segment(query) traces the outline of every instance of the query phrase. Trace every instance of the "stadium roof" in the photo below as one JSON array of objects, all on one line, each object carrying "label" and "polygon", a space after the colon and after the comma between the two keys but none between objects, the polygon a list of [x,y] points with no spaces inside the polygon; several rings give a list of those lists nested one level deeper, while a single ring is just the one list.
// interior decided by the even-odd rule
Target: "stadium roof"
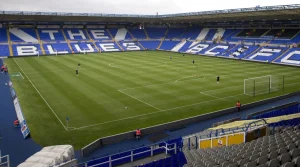
[{"label": "stadium roof", "polygon": [[208,11],[187,13],[172,14],[162,15],[136,15],[114,14],[104,14],[82,13],[67,13],[45,12],[30,12],[4,11],[0,11],[0,21],[29,21],[40,22],[44,21],[51,22],[49,21],[58,22],[58,21],[65,22],[103,22],[107,23],[112,22],[116,23],[118,22],[125,23],[123,22],[142,23],[167,23],[165,22],[174,23],[187,23],[204,22],[208,22],[235,21],[241,21],[264,20],[296,20],[300,18],[300,4],[294,4],[292,5],[266,6],[262,7],[259,6],[250,8],[231,9],[223,10]]}]

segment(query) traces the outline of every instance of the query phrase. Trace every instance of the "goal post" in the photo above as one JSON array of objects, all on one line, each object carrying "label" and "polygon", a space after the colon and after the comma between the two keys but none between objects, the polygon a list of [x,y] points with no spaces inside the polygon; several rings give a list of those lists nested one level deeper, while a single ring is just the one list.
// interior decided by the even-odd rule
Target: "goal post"
[{"label": "goal post", "polygon": [[265,76],[256,77],[245,79],[244,80],[244,93],[245,95],[254,96],[262,94],[267,94],[272,92],[277,91],[281,89],[283,90],[284,88],[284,76],[267,75]]}]

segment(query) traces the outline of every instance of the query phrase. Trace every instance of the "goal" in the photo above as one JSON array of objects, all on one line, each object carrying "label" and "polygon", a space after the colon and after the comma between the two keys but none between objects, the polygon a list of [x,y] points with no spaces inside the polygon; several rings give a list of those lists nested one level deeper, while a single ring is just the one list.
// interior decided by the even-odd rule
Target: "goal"
[{"label": "goal", "polygon": [[284,76],[279,76],[269,75],[265,75],[267,76],[256,77],[252,78],[244,79],[244,93],[245,95],[254,96],[262,94],[265,94],[280,90],[284,88]]}]

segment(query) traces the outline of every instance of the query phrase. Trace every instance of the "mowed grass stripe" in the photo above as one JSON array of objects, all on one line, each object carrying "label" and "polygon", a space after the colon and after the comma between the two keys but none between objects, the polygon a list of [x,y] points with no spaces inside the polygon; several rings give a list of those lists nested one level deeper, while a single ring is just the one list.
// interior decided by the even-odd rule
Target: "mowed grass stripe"
[{"label": "mowed grass stripe", "polygon": [[[79,77],[77,77],[82,79],[84,83],[79,83],[77,84],[86,87],[83,85],[89,85],[90,89],[94,90],[92,91],[102,96],[95,97],[91,97],[95,100],[100,102],[99,106],[100,105],[104,104],[103,105],[104,108],[97,112],[108,111],[111,113],[113,113],[116,115],[113,117],[109,115],[111,114],[104,115],[106,114],[102,114],[101,117],[107,121],[128,115],[134,114],[138,114],[135,112],[130,112],[130,110],[128,110],[124,111],[125,106],[127,106],[120,102],[122,102],[122,98],[118,98],[120,93],[115,89],[111,88],[108,84],[105,84],[106,80],[104,79],[99,80],[95,80],[91,73],[87,73],[89,74],[87,75],[84,73],[80,73]],[[97,121],[100,122],[104,120],[98,119]],[[95,90],[92,88],[97,88],[100,90]],[[141,108],[145,108],[145,106],[141,106]],[[117,93],[116,97],[113,95]],[[91,105],[90,108],[94,108]],[[86,122],[89,123],[94,123],[92,122]],[[132,108],[135,109],[139,109],[137,108]],[[96,118],[98,117],[94,117],[92,118]],[[117,100],[114,99],[119,99]]]},{"label": "mowed grass stripe", "polygon": [[[237,99],[241,100],[243,104],[299,90],[296,83],[299,78],[299,69],[295,68],[275,65],[198,56],[185,56],[181,54],[165,52],[147,52],[126,52],[60,56],[46,57],[28,57],[24,63],[20,57],[24,70],[39,89],[44,89],[43,94],[58,110],[61,118],[65,119],[66,115],[70,115],[70,125],[81,129],[66,131],[56,123],[57,121],[26,80],[18,80],[12,77],[13,82],[21,99],[21,104],[29,123],[33,138],[42,145],[63,144],[68,143],[74,145],[77,149],[100,137],[154,125],[234,106]],[[280,91],[254,97],[239,94],[243,91],[243,82],[244,78],[266,75],[286,74],[286,87],[284,91]],[[162,109],[158,111],[153,108],[118,91],[119,89],[139,99]],[[12,73],[21,71],[8,58],[7,62]],[[78,63],[82,64],[79,77],[75,77],[75,69]],[[221,84],[216,84],[216,75],[221,75]],[[110,67],[109,63],[113,63],[117,68]],[[168,61],[171,55],[174,61]],[[85,100],[73,97],[77,95]],[[191,65],[194,58],[196,65]],[[68,91],[75,91],[69,95]],[[86,106],[93,108],[88,110]]]},{"label": "mowed grass stripe", "polygon": [[[91,76],[94,75],[90,72],[89,71],[87,76],[84,72],[83,74],[81,72],[80,76],[82,75],[86,76],[84,77],[90,77],[86,80],[89,81],[98,80],[97,81],[95,85],[92,86],[96,86],[100,87],[99,86],[104,88],[106,88],[101,91],[107,92],[107,95],[112,95],[116,94],[117,95],[113,98],[119,97],[119,96],[121,93],[114,88],[109,86],[109,84],[107,84],[106,86],[105,81],[108,81],[103,79],[97,80],[97,79],[97,78]],[[119,108],[123,111],[126,105],[124,105],[123,106]],[[138,107],[145,108],[144,104],[143,106],[139,105]],[[137,113],[135,112],[130,112],[129,116],[131,114]],[[118,106],[111,106],[109,107],[115,108]],[[127,106],[131,108],[133,106],[129,105],[127,105]],[[111,103],[111,105],[118,104],[116,103]],[[118,100],[121,101],[123,100],[119,98]],[[112,89],[107,89],[109,87]],[[128,98],[124,99],[126,101],[127,99]],[[134,108],[137,109],[138,109],[139,108]],[[115,76],[118,77],[120,76]],[[93,82],[88,82],[91,83]],[[118,115],[121,116],[123,115]],[[139,110],[135,110],[137,111]],[[127,112],[129,112],[128,110]],[[125,113],[124,111],[123,113]]]},{"label": "mowed grass stripe", "polygon": [[[77,86],[84,83],[78,83],[81,81],[73,75],[72,76],[67,73],[62,72],[58,74],[58,73],[51,75],[43,75],[34,78],[40,80],[40,78],[44,78],[46,82],[38,84],[41,86],[41,90],[50,90],[55,92],[52,94],[45,92],[46,99],[48,99],[51,101],[50,104],[60,116],[61,119],[64,120],[68,117],[72,117],[73,121],[80,125],[80,122],[84,122],[83,124],[87,122],[92,122],[94,117],[95,111],[91,112],[88,110],[95,108],[101,110],[101,106],[88,96],[90,90],[83,86]],[[53,62],[44,59],[36,61],[36,59],[30,59],[31,62],[37,70],[40,69],[55,69],[56,67]],[[43,62],[48,64],[40,64],[37,62]],[[65,105],[67,107],[61,107]],[[111,114],[110,112],[105,114]]]}]

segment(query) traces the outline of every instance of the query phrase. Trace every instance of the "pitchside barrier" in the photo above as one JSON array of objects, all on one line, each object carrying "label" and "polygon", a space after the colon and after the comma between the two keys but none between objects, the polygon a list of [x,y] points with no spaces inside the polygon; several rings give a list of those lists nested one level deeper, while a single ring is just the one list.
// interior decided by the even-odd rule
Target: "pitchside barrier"
[{"label": "pitchside barrier", "polygon": [[270,111],[278,110],[287,108],[291,106],[293,106],[299,104],[300,104],[300,103],[299,101],[295,101],[293,102],[277,106],[272,107],[272,108],[256,112],[252,113],[247,115],[247,119],[254,119],[252,118],[258,115],[262,115],[260,114],[266,113]]},{"label": "pitchside barrier", "polygon": [[10,167],[10,164],[9,155],[2,156],[1,153],[1,149],[0,151],[0,167]]},{"label": "pitchside barrier", "polygon": [[16,114],[20,124],[20,129],[24,139],[25,139],[30,136],[30,131],[27,125],[27,123],[22,111],[17,95],[15,90],[11,81],[9,81],[8,85],[10,89],[10,91],[14,105]]},{"label": "pitchside barrier", "polygon": [[[266,135],[267,125],[268,125],[264,119],[256,121],[250,123],[243,128],[231,129],[227,130],[229,131],[221,132],[225,130],[223,130],[218,134],[214,137],[208,137],[204,136],[204,138],[201,138],[201,135],[198,136],[196,135],[192,137],[198,137],[199,139],[196,144],[200,150],[201,149],[210,148],[224,146],[228,146],[236,144],[239,144],[251,141]],[[186,137],[188,138],[184,138],[184,140],[190,140],[191,136]],[[192,147],[188,145],[189,150]]]},{"label": "pitchside barrier", "polygon": [[112,166],[116,166],[132,162],[141,159],[154,156],[158,154],[163,154],[161,153],[170,154],[177,154],[177,151],[181,151],[179,149],[181,148],[179,142],[178,144],[178,140],[181,141],[181,138],[173,140],[167,142],[163,142],[150,145],[141,147],[135,149],[129,150],[125,150],[125,151],[110,155],[93,157],[93,160],[91,160],[71,167],[77,167],[90,166],[94,167],[99,166],[107,166],[111,167]]},{"label": "pitchside barrier", "polygon": [[214,123],[212,127],[215,127],[225,124],[232,122],[241,120],[241,117],[237,117],[235,118],[234,118],[227,120],[215,123]]},{"label": "pitchside barrier", "polygon": [[[171,122],[166,123],[142,129],[141,130],[143,134],[143,135],[147,135],[168,130],[170,130],[185,127],[188,125],[213,118],[219,117],[225,115],[236,112],[236,108],[234,107],[230,107],[232,108],[229,108],[213,112],[196,116]],[[81,149],[81,156],[85,156],[98,149],[106,145],[114,144],[125,140],[133,140],[134,138],[134,130],[131,131],[114,135],[106,137],[100,138],[89,144]],[[283,95],[251,103],[243,105],[243,110],[251,108],[265,104],[295,96],[300,95],[300,91]]]}]

